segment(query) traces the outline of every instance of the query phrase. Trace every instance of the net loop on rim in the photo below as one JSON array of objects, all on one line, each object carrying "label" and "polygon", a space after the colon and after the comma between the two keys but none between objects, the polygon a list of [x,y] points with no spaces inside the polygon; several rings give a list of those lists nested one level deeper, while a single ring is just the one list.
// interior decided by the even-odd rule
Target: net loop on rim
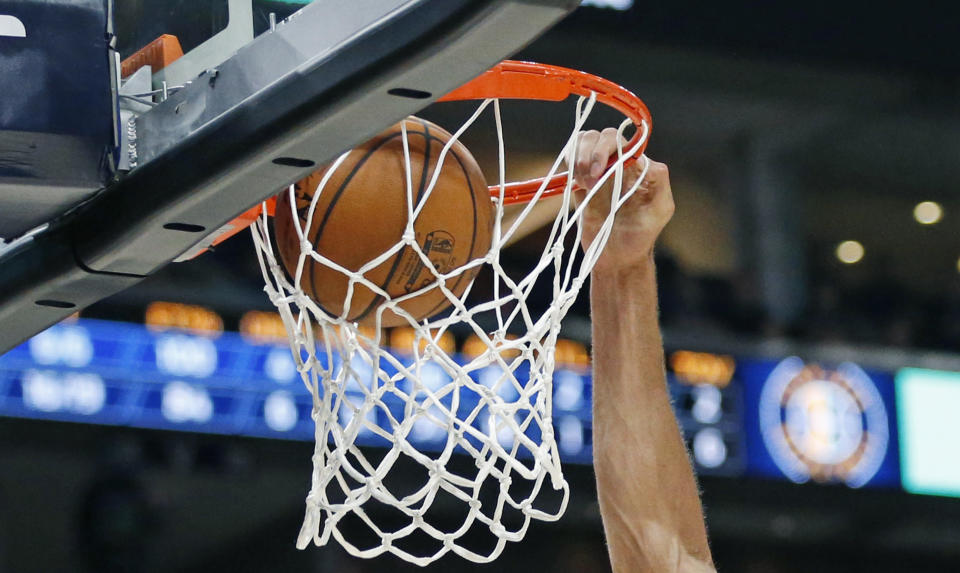
[{"label": "net loop on rim", "polygon": [[[452,101],[494,99],[521,99],[547,101],[562,101],[573,95],[596,98],[600,102],[619,111],[637,127],[645,125],[649,131],[652,121],[648,108],[634,93],[613,82],[592,74],[539,63],[507,60],[499,64],[479,77],[437,100],[441,102]],[[503,190],[504,199],[507,204],[529,201],[531,196],[539,191],[542,184],[546,181],[545,195],[549,196],[563,192],[569,178],[567,173],[555,173],[548,177],[506,184]],[[641,144],[641,155],[649,135],[638,130],[626,145],[628,149]],[[501,193],[497,186],[491,186],[491,194],[496,197]],[[606,168],[613,168],[616,159],[612,158]],[[628,159],[627,165],[633,162],[639,154]]]},{"label": "net loop on rim", "polygon": [[[306,227],[300,225],[291,185],[289,203],[301,250],[295,271],[290,278],[277,260],[265,209],[252,231],[267,294],[282,316],[298,372],[312,396],[315,443],[311,484],[297,546],[324,545],[332,538],[353,555],[370,558],[387,552],[424,566],[451,552],[478,563],[493,561],[508,542],[522,540],[532,520],[555,521],[563,514],[569,497],[553,423],[553,375],[556,365],[555,346],[564,318],[610,237],[616,212],[641,185],[649,163],[644,160],[640,176],[627,185],[623,166],[640,158],[651,131],[647,109],[629,92],[595,76],[535,64],[507,62],[444,100],[485,98],[444,146],[422,197],[415,199],[405,121],[401,123],[408,213],[406,230],[398,242],[354,272],[319,254],[306,236],[325,186],[350,153],[341,154],[321,179],[308,210]],[[417,242],[412,226],[436,184],[450,148],[491,107],[497,131],[499,170],[491,198],[495,214],[491,248],[485,255],[442,274]],[[579,95],[570,136],[545,176],[519,189],[506,181],[506,156],[499,95],[559,101],[571,94]],[[616,155],[594,186],[574,198],[575,185],[560,167],[573,164],[579,135],[597,102],[607,103],[624,98],[631,111],[617,129],[621,137]],[[532,211],[553,194],[559,203],[539,259],[521,276],[505,271],[500,254]],[[406,247],[414,251],[435,281],[413,292],[393,297],[363,275]],[[350,279],[341,314],[334,317],[306,295],[300,285],[307,262],[335,270]],[[371,330],[346,319],[358,284],[383,297]],[[450,310],[420,321],[403,309],[402,302],[436,288],[449,300]],[[591,201],[609,200],[609,212],[591,245],[581,253],[579,220]],[[388,310],[405,319],[415,336],[409,348],[389,350],[381,319]],[[486,292],[475,292],[475,280],[458,296],[445,283],[477,266],[491,278]],[[453,332],[479,340],[480,350],[464,356],[445,348],[443,338]],[[516,77],[527,84],[546,81],[550,97],[531,96],[530,85],[513,88]],[[526,202],[508,225],[504,220],[504,205],[511,202]],[[472,546],[479,530],[490,537],[479,547]],[[622,134],[633,125],[636,134],[624,144]],[[611,194],[600,192],[610,182]]]}]

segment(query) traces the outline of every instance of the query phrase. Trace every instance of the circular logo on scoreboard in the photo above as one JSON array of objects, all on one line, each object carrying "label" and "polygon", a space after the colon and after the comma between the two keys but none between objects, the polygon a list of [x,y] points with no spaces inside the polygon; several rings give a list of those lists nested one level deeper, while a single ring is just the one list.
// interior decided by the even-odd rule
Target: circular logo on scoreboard
[{"label": "circular logo on scoreboard", "polygon": [[832,370],[813,364],[806,364],[799,357],[790,357],[779,363],[766,380],[761,393],[759,408],[761,433],[769,453],[780,470],[792,481],[802,483],[812,479],[819,482],[843,482],[852,487],[860,487],[869,481],[878,470],[887,452],[889,432],[886,408],[875,384],[861,368],[851,363],[844,363]]}]

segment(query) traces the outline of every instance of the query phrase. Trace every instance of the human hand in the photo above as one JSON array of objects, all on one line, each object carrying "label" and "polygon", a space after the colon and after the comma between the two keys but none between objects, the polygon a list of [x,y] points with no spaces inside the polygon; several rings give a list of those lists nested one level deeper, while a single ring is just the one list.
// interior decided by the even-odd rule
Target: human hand
[{"label": "human hand", "polygon": [[[645,178],[636,191],[617,212],[611,233],[603,252],[594,267],[594,271],[617,270],[632,267],[652,260],[653,248],[657,238],[674,213],[674,204],[667,166],[642,156],[635,163],[624,168],[623,193],[631,188],[649,164]],[[616,128],[607,128],[601,132],[585,131],[580,134],[573,172],[576,183],[583,188],[576,192],[575,197],[578,205],[583,201],[587,193],[605,171],[609,158],[616,155],[618,146]],[[583,248],[588,249],[610,212],[614,179],[612,175],[586,206],[581,219]],[[621,137],[621,145],[626,143]]]}]

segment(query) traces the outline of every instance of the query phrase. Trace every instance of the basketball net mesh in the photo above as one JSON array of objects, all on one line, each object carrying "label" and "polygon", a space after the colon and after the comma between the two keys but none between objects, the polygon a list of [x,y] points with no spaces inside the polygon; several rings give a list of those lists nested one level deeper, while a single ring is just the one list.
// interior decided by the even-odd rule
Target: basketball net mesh
[{"label": "basketball net mesh", "polygon": [[[641,124],[642,144],[618,149],[617,159],[577,205],[570,180],[539,260],[523,278],[513,279],[500,264],[500,254],[526,216],[542,201],[545,184],[507,228],[503,225],[506,164],[499,100],[485,100],[442,149],[433,176],[418,205],[415,199],[405,125],[402,134],[407,176],[408,221],[403,240],[353,273],[315,251],[293,211],[302,250],[293,283],[277,261],[265,214],[252,229],[267,293],[282,317],[299,373],[313,397],[312,417],[316,426],[311,489],[306,500],[306,514],[296,546],[303,549],[312,541],[324,546],[332,537],[354,556],[371,557],[389,552],[423,567],[451,551],[474,562],[490,562],[501,553],[507,541],[520,541],[532,520],[556,521],[564,513],[569,495],[552,426],[554,351],[562,320],[581,289],[609,237],[615,213],[638,188],[646,172],[628,188],[624,189],[624,162],[641,150],[649,127]],[[492,246],[487,255],[442,275],[416,242],[413,227],[421,206],[428,200],[451,147],[489,106],[493,108],[498,138],[500,198],[493,197],[495,212]],[[382,330],[365,329],[346,320],[354,288],[348,289],[342,317],[327,314],[298,286],[307,258],[347,275],[352,284],[361,284],[385,299],[381,307],[407,318],[417,337],[410,349],[388,351]],[[362,276],[407,247],[412,248],[437,280],[425,288],[396,298]],[[597,237],[581,257],[579,219],[588,203],[601,197],[600,188],[611,180],[610,212]],[[487,267],[494,277],[492,298],[467,306],[473,283],[458,298],[444,283],[477,266]],[[417,321],[399,305],[431,289],[441,289],[452,306],[443,316]],[[578,100],[572,133],[547,176],[554,176],[564,163],[573,165],[578,136],[596,102],[596,95]],[[444,350],[439,340],[450,329],[476,334],[486,349],[470,359]],[[553,290],[546,311],[530,309],[528,299],[535,288]],[[319,184],[308,213],[307,230],[323,188],[349,152],[339,157]],[[466,547],[463,537],[481,528],[493,536],[485,548]],[[457,500],[463,510],[456,523],[450,523],[450,500]],[[411,486],[390,472],[420,477],[423,483]],[[370,529],[360,541],[348,539],[348,534],[364,527]],[[628,119],[619,126],[620,135],[631,125]],[[383,446],[363,449],[357,441]],[[291,185],[291,210],[296,206]]]}]

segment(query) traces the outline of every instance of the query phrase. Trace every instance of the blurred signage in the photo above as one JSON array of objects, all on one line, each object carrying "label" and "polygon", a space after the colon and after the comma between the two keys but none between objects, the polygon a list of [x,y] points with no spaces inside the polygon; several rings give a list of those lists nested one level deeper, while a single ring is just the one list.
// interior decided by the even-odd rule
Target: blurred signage
[{"label": "blurred signage", "polygon": [[748,359],[739,357],[736,384],[742,385],[744,401],[744,435],[748,452],[746,474],[785,479],[795,482],[839,483],[850,487],[896,487],[900,485],[893,378],[892,373],[865,369],[851,362],[833,366],[806,361],[796,356],[780,360]]},{"label": "blurred signage", "polygon": [[736,368],[736,362],[732,356],[682,350],[677,350],[670,355],[670,366],[680,382],[691,384],[709,384],[722,388],[728,385],[732,379]]},{"label": "blurred signage", "polygon": [[415,329],[408,327],[393,328],[389,332],[389,346],[396,351],[404,351],[416,347],[418,352],[424,352],[431,344],[435,345],[447,353],[453,353],[456,348],[456,341],[452,333],[448,331],[438,332],[432,332],[429,338],[423,336]]},{"label": "blurred signage", "polygon": [[246,341],[252,344],[260,344],[273,343],[286,340],[286,329],[279,314],[275,312],[249,311],[242,315],[239,324],[239,331]]},{"label": "blurred signage", "polygon": [[960,416],[956,415],[960,403],[960,373],[921,369],[906,368],[899,371],[896,377],[896,389],[899,414],[899,430],[901,471],[904,489],[912,493],[960,497]]},{"label": "blurred signage", "polygon": [[180,329],[217,336],[223,331],[223,320],[217,313],[208,308],[201,306],[159,301],[151,303],[147,308],[144,321],[148,328],[153,330]]},{"label": "blurred signage", "polygon": [[[175,430],[306,440],[313,440],[312,397],[300,377],[277,315],[270,313],[247,314],[241,322],[243,334],[226,332],[214,337],[200,325],[217,325],[203,309],[165,303],[149,311],[150,326],[82,319],[53,326],[0,358],[0,416],[7,416]],[[560,451],[565,461],[587,463],[592,459],[590,377],[584,363],[586,350],[582,345],[567,344],[564,351],[571,366],[558,365],[555,371],[554,421]],[[472,378],[507,400],[518,401],[527,375],[523,365],[511,374],[496,363],[473,371]],[[410,432],[416,447],[428,451],[443,449],[447,429],[421,419]],[[434,391],[451,379],[440,365],[427,363],[419,373],[421,385]],[[512,445],[515,439],[495,416],[484,414],[475,420],[480,430],[495,432],[503,444]],[[344,425],[355,415],[350,403],[361,401],[364,388],[348,387],[338,415]],[[383,445],[382,439],[368,427],[360,428],[358,445]],[[364,414],[374,426],[389,427],[388,413],[377,410]],[[402,416],[403,404],[397,396],[386,394],[383,400],[394,416]],[[408,332],[397,330],[390,341],[410,347],[417,339]],[[452,352],[456,341],[446,332],[435,342]],[[476,394],[462,389],[459,396],[463,403],[479,399]],[[350,368],[360,372],[369,367],[360,360]],[[414,391],[409,381],[400,382],[405,392]]]},{"label": "blurred signage", "polygon": [[736,367],[732,357],[700,352],[678,350],[669,354],[667,362],[668,372],[668,381],[675,412],[698,473],[705,474],[734,476],[743,474],[746,464],[746,453],[743,422],[743,403],[742,388],[736,384],[731,384]]},{"label": "blurred signage", "polygon": [[[166,326],[161,330],[130,324],[81,319],[51,327],[0,358],[0,415],[54,420],[313,441],[312,398],[300,376],[275,314],[263,313],[246,317],[244,335],[227,331],[213,338],[207,331]],[[667,354],[667,380],[676,415],[699,474],[740,475],[874,487],[898,487],[901,483],[893,373],[866,370],[849,362],[835,367],[808,363],[797,357],[775,360],[679,350]],[[901,395],[904,480],[910,492],[959,493],[960,423],[935,408],[960,403],[958,375],[905,370],[898,376],[897,389]],[[584,345],[565,342],[557,353],[553,384],[553,423],[561,457],[569,463],[592,462],[592,378]],[[508,373],[498,361],[470,373],[473,381],[509,401],[517,400],[526,382],[526,366]],[[411,429],[410,437],[419,449],[438,452],[445,445],[445,429],[426,419]],[[494,433],[506,446],[514,442],[507,423],[484,410],[473,421],[479,430]],[[388,428],[390,415],[402,416],[401,398],[384,394],[385,409],[365,412],[365,423]],[[344,424],[355,416],[364,388],[348,387],[337,415]],[[423,388],[436,389],[450,379],[443,367],[426,364],[419,373]],[[357,445],[384,445],[379,433],[367,427],[358,433]],[[465,364],[485,344],[469,338],[457,356]],[[475,391],[462,387],[459,397],[464,408],[479,397]],[[404,392],[415,391],[409,380],[396,384]],[[331,369],[343,368],[335,355]],[[504,342],[504,355],[510,356],[509,341]],[[390,340],[400,345],[403,335]]]},{"label": "blurred signage", "polygon": [[799,357],[789,357],[780,362],[767,378],[760,397],[759,408],[760,429],[768,451],[783,474],[791,480],[800,483],[813,479],[819,482],[841,481],[852,487],[860,487],[873,478],[886,456],[889,442],[888,412],[875,384],[860,367],[852,363],[844,363],[831,370],[816,364],[807,364]]}]

